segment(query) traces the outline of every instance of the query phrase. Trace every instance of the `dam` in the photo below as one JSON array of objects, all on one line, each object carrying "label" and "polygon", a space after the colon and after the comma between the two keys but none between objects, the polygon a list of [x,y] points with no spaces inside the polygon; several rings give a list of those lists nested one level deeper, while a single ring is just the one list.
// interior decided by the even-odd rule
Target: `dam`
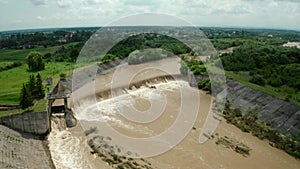
[{"label": "dam", "polygon": [[[111,125],[113,129],[127,136],[138,138],[144,138],[155,136],[169,128],[174,122],[178,116],[178,108],[180,104],[180,87],[189,88],[188,80],[180,77],[178,60],[171,58],[171,60],[165,60],[166,64],[172,62],[178,65],[172,76],[168,76],[164,71],[152,70],[146,70],[134,77],[129,85],[117,83],[116,90],[111,90],[110,82],[113,77],[114,71],[107,71],[88,83],[84,82],[76,86],[76,90],[72,90],[71,84],[73,80],[67,79],[60,81],[53,93],[49,97],[48,107],[45,118],[49,123],[40,123],[47,127],[39,132],[50,133],[47,137],[49,151],[45,158],[51,156],[51,160],[46,163],[44,168],[88,168],[116,168],[116,165],[110,165],[95,154],[93,154],[91,149],[87,143],[92,139],[96,145],[102,149],[103,154],[110,152],[123,152],[133,156],[139,157],[139,152],[121,146],[117,137],[111,136],[105,128],[104,123]],[[203,91],[199,91],[195,89],[189,89],[193,94],[197,93],[200,98],[199,115],[196,117],[195,122],[191,130],[181,142],[165,153],[144,159],[134,158],[131,163],[154,168],[237,168],[276,168],[274,169],[297,168],[300,166],[299,162],[282,151],[272,147],[266,142],[241,131],[235,127],[227,123],[222,118],[217,129],[212,133],[213,137],[203,144],[198,143],[199,136],[204,125],[205,120],[210,108],[212,99],[210,95]],[[155,122],[146,124],[136,123],[124,118],[119,110],[126,110],[126,105],[132,104],[138,110],[143,112],[151,109],[151,103],[149,99],[157,100],[157,104],[165,98],[169,100],[163,110],[164,113]],[[233,140],[251,147],[251,155],[247,157],[242,156],[225,147],[220,146],[215,143],[220,137],[227,137]],[[232,82],[229,87],[229,91],[235,93],[237,89],[236,84]],[[130,66],[133,72],[138,67],[142,67],[146,65],[135,65]],[[129,158],[123,160],[121,164],[128,164]],[[235,100],[242,98],[243,93],[239,93]],[[42,152],[47,152],[46,149],[36,148]],[[67,119],[68,113],[71,120],[69,124]],[[32,128],[39,128],[36,124]],[[148,65],[157,64],[149,62]],[[89,70],[85,70],[86,73],[90,73]],[[258,164],[264,163],[264,167]],[[92,88],[95,89],[92,95]],[[6,165],[8,160],[4,160]],[[181,162],[183,158],[186,162]],[[11,152],[11,149],[5,152]],[[32,130],[37,133],[36,129]]]}]

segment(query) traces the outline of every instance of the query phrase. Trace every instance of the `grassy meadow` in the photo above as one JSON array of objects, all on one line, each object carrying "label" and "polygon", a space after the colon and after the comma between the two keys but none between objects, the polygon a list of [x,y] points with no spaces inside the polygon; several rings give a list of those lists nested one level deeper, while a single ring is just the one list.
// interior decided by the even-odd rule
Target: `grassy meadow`
[{"label": "grassy meadow", "polygon": [[[23,64],[22,66],[7,70],[0,73],[0,104],[17,104],[19,103],[20,91],[21,88],[23,83],[26,83],[30,74],[37,74],[37,72],[28,72],[27,69],[27,64]],[[43,80],[50,76],[54,78],[54,84],[58,81],[59,77],[59,74],[63,72],[70,73],[72,73],[71,72],[73,68],[73,64],[72,63],[62,62],[50,62],[45,64],[45,69],[46,70],[40,71],[41,77],[42,75]]]},{"label": "grassy meadow", "polygon": [[25,59],[29,52],[34,50],[39,52],[43,55],[47,53],[52,53],[59,49],[62,46],[55,46],[51,47],[43,48],[45,47],[39,47],[32,49],[24,49],[20,50],[10,49],[0,50],[0,62],[20,62],[25,63],[26,61]]},{"label": "grassy meadow", "polygon": [[[30,73],[35,75],[39,72],[29,72],[28,67],[26,63],[26,56],[33,50],[41,52],[42,54],[49,53],[53,53],[62,46],[56,46],[47,48],[41,47],[32,49],[16,50],[7,49],[9,50],[0,50],[0,65],[5,66],[14,62],[22,62],[24,65],[0,72],[0,104],[19,104],[20,92],[23,83],[27,83]],[[54,87],[54,85],[58,82],[60,73],[66,73],[67,75],[71,73],[74,67],[74,63],[66,62],[50,62],[45,64],[45,70],[39,71],[45,84],[47,77],[53,77],[53,86],[45,86],[45,93],[49,90]],[[41,111],[45,110],[46,100],[42,100],[36,101],[32,109],[37,111]],[[8,114],[22,113],[22,110],[11,110],[9,111],[1,111],[0,116]]]}]

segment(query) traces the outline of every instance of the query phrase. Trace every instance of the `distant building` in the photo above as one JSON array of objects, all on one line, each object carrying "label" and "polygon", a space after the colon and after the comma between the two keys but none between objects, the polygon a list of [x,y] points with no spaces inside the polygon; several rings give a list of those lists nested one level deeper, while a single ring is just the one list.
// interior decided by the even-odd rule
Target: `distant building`
[{"label": "distant building", "polygon": [[73,33],[71,32],[67,32],[69,33],[65,34],[65,38],[72,38],[73,37]]}]

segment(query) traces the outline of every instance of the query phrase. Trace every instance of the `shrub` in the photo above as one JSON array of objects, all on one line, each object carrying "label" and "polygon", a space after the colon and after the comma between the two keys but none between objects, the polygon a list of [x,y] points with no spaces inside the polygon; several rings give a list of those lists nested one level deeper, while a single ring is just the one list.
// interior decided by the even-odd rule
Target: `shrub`
[{"label": "shrub", "polygon": [[249,81],[249,82],[257,84],[263,86],[265,86],[266,82],[265,81],[261,75],[253,75]]},{"label": "shrub", "polygon": [[117,169],[125,169],[123,165],[121,164],[120,163],[117,167]]},{"label": "shrub", "polygon": [[36,71],[43,70],[45,69],[45,65],[43,59],[42,60],[42,55],[41,53],[36,51],[33,51],[28,54],[27,59],[28,67],[29,71]]},{"label": "shrub", "polygon": [[65,73],[61,73],[60,75],[60,79],[65,79],[66,78],[66,74]]},{"label": "shrub", "polygon": [[208,90],[206,91],[211,91],[211,87],[210,78],[204,78],[204,79],[198,82],[198,84],[197,84],[199,89]]}]

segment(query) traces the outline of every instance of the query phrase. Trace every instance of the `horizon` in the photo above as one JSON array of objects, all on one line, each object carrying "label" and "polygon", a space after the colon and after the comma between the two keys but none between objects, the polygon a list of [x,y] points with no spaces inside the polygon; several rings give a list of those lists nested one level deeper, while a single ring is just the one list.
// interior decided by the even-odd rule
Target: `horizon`
[{"label": "horizon", "polygon": [[[66,29],[76,29],[95,28],[100,29],[103,27],[108,27],[106,26],[72,26],[70,27],[48,27],[24,28],[16,29],[4,30],[0,30],[0,33],[13,32],[30,32],[30,31],[34,32],[39,31],[43,32],[43,30]],[[293,29],[281,28],[263,27],[254,27],[248,26],[250,27],[242,26],[195,26],[193,27],[200,28],[208,28],[227,29],[234,29],[253,30],[268,30],[287,31],[293,31],[300,32],[300,29]],[[154,25],[154,26],[148,25],[122,25],[120,26],[107,26],[110,27],[156,27],[156,26],[161,27],[166,27],[163,25]],[[183,27],[185,27],[184,25]],[[187,25],[186,27],[188,27]]]},{"label": "horizon", "polygon": [[[54,1],[44,0],[27,0],[23,1],[13,0],[0,0],[0,31],[37,29],[56,28],[81,27],[95,27],[107,25],[122,18],[134,15],[148,13],[168,15],[179,18],[198,27],[215,27],[272,29],[289,30],[300,30],[300,23],[296,21],[300,16],[300,1],[296,0],[270,0],[260,1],[238,0],[228,0],[224,1],[212,0],[201,0],[203,1],[193,0],[189,1],[185,0],[166,0],[168,1],[157,0],[149,2],[142,2],[134,0],[77,0],[58,0]],[[164,21],[159,18],[156,19],[159,22]],[[137,20],[137,23],[145,21],[143,20]]]}]

